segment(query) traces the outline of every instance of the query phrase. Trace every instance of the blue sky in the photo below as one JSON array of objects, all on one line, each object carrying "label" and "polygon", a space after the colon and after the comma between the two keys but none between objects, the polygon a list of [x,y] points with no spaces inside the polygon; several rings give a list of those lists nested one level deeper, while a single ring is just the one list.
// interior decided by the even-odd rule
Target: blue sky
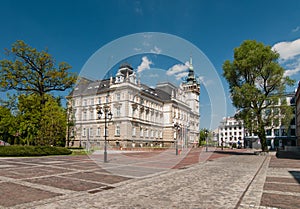
[{"label": "blue sky", "polygon": [[[222,65],[225,60],[232,60],[233,49],[241,44],[243,40],[252,39],[274,47],[281,55],[281,63],[287,70],[286,74],[299,81],[300,77],[300,40],[300,1],[296,0],[278,1],[270,0],[260,1],[256,0],[250,1],[204,1],[198,0],[192,1],[184,0],[170,1],[166,0],[136,1],[119,0],[105,1],[96,0],[76,1],[34,1],[30,0],[24,1],[9,0],[0,2],[1,12],[0,49],[0,59],[5,59],[4,48],[8,48],[17,40],[23,40],[30,45],[39,49],[48,48],[50,52],[58,62],[65,61],[72,65],[72,71],[79,73],[86,62],[99,48],[119,38],[132,34],[146,32],[157,32],[175,35],[192,43],[204,53],[213,65],[219,75],[226,92],[226,114],[220,117],[234,115],[234,110],[228,97],[228,85],[222,77]],[[215,128],[218,124],[210,123],[212,105],[205,85],[202,85],[201,102],[201,127]],[[173,60],[161,60],[154,56],[147,56],[151,68],[158,68],[167,70],[177,63]],[[134,58],[129,58],[124,60],[134,62]],[[138,68],[138,60],[132,66]],[[198,69],[200,76],[203,69]],[[210,83],[203,78],[203,83]],[[144,56],[140,56],[141,63]]]}]

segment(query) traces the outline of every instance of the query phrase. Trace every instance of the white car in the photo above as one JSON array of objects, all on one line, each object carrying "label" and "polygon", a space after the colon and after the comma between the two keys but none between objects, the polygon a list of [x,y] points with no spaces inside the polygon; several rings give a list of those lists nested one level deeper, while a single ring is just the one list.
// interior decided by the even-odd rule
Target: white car
[{"label": "white car", "polygon": [[9,146],[10,144],[2,140],[0,140],[0,146]]}]

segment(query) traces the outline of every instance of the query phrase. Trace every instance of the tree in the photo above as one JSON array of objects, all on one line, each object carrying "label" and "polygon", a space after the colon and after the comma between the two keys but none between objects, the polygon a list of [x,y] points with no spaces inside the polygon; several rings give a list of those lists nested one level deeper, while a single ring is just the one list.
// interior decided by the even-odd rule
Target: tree
[{"label": "tree", "polygon": [[15,142],[13,141],[16,134],[16,121],[14,116],[13,116],[8,108],[1,106],[0,107],[0,140],[2,140],[11,144],[12,144]]},{"label": "tree", "polygon": [[39,142],[42,145],[65,146],[66,142],[67,117],[66,110],[60,106],[59,102],[58,100],[54,98],[49,96],[45,105],[43,109],[42,110],[42,115],[41,119],[40,128],[38,132],[38,136]]},{"label": "tree", "polygon": [[65,108],[61,107],[59,100],[55,98],[50,95],[45,95],[45,103],[42,109],[37,108],[40,107],[42,102],[39,96],[35,94],[29,95],[20,95],[18,99],[19,100],[18,109],[19,132],[22,140],[21,143],[28,145],[53,145],[64,146],[65,143],[67,120]]},{"label": "tree", "polygon": [[201,146],[202,144],[202,142],[206,141],[207,136],[208,138],[209,130],[205,128],[202,128],[200,131],[199,137],[199,141],[198,146]]},{"label": "tree", "polygon": [[11,50],[6,50],[6,55],[12,59],[0,60],[0,88],[2,91],[11,90],[15,90],[19,92],[32,93],[39,95],[43,105],[45,102],[45,94],[55,91],[64,91],[67,89],[72,88],[76,81],[76,76],[68,72],[71,67],[70,65],[64,62],[59,63],[57,67],[53,57],[45,50],[40,52],[20,40],[19,40],[13,44]]},{"label": "tree", "polygon": [[[294,81],[284,75],[284,70],[278,63],[279,54],[272,50],[270,46],[266,46],[262,43],[257,42],[253,40],[247,40],[242,43],[240,47],[234,49],[234,59],[232,62],[228,60],[223,63],[223,75],[226,79],[228,81],[233,105],[239,110],[235,117],[243,120],[246,128],[252,133],[257,134],[260,140],[262,150],[267,151],[265,127],[270,127],[273,123],[271,122],[279,116],[273,110],[275,106],[277,107],[278,100],[283,97],[287,85],[292,85]],[[282,104],[279,108],[283,119],[288,120],[291,116],[291,109],[288,104]]]}]

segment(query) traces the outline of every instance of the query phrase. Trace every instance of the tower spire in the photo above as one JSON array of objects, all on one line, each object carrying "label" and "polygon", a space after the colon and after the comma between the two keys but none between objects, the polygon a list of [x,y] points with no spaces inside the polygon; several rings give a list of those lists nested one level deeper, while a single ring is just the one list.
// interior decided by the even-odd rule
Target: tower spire
[{"label": "tower spire", "polygon": [[192,63],[192,56],[190,57],[189,66],[188,75],[187,82],[195,82],[196,79],[195,78],[194,71]]}]

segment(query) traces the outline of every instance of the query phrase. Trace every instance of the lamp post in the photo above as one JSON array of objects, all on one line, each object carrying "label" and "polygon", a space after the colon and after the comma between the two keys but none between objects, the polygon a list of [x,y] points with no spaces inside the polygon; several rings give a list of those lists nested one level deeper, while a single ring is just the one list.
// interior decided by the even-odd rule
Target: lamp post
[{"label": "lamp post", "polygon": [[175,137],[175,152],[177,156],[178,154],[178,134],[180,130],[180,126],[177,122],[174,124],[175,134],[176,134]]},{"label": "lamp post", "polygon": [[206,144],[206,152],[208,152],[208,130],[205,130]]},{"label": "lamp post", "polygon": [[105,128],[104,133],[104,161],[105,163],[109,162],[107,160],[107,119],[111,120],[112,118],[112,114],[110,108],[110,106],[106,105],[105,105],[102,107],[98,105],[96,109],[97,109],[98,119],[101,119],[102,114],[104,114],[104,124]]}]

